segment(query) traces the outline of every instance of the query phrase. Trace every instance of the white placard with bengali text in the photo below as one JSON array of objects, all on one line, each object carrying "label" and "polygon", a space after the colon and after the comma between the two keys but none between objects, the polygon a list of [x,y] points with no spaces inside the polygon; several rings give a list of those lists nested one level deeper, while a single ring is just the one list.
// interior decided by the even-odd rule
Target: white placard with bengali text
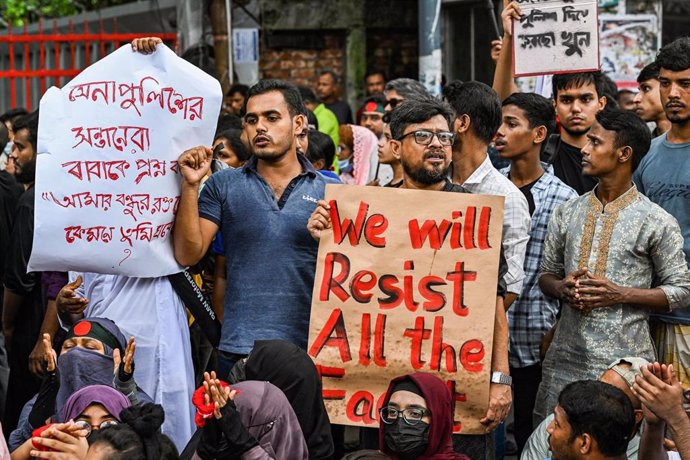
[{"label": "white placard with bengali text", "polygon": [[86,69],[61,89],[52,86],[42,97],[40,105],[35,201],[35,223],[32,255],[28,267],[29,271],[81,271],[141,277],[158,277],[182,271],[173,254],[171,232],[179,200],[181,180],[177,160],[182,151],[198,145],[211,145],[223,96],[219,82],[161,44],[151,56],[133,52],[130,45],[125,45]]},{"label": "white placard with bengali text", "polygon": [[596,0],[517,0],[523,14],[519,21],[514,21],[513,30],[513,76],[521,76],[592,71],[599,69],[599,44]]}]

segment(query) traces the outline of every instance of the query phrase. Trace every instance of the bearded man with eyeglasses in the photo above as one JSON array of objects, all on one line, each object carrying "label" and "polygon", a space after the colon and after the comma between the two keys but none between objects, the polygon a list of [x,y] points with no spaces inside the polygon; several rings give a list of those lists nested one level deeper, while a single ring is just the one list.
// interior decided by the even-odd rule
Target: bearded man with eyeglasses
[{"label": "bearded man with eyeglasses", "polygon": [[[407,189],[469,193],[465,188],[450,181],[448,173],[451,160],[451,151],[455,136],[450,129],[453,119],[453,112],[447,104],[433,99],[404,101],[390,113],[391,149],[393,156],[400,161],[403,169],[403,179],[398,188]],[[504,304],[504,297],[506,293],[505,275],[508,269],[505,259],[501,250],[496,300],[492,360],[491,397],[487,413],[481,421],[488,432],[494,429],[507,415],[512,400],[508,361],[508,327]],[[330,207],[326,201],[320,200],[310,219],[307,227],[313,238],[319,240],[323,231],[331,228]],[[475,436],[459,435],[465,440],[458,443],[462,445],[460,451],[470,454],[478,452],[478,455],[469,455],[473,458],[483,458],[486,451],[491,450],[490,436]]]}]

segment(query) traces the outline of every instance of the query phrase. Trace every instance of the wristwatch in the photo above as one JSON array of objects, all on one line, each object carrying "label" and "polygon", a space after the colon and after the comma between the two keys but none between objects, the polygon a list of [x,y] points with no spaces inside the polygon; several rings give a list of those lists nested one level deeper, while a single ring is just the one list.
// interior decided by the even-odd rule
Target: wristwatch
[{"label": "wristwatch", "polygon": [[512,384],[512,377],[509,375],[505,374],[501,372],[492,372],[491,377],[491,383],[493,383],[507,385],[511,386]]}]

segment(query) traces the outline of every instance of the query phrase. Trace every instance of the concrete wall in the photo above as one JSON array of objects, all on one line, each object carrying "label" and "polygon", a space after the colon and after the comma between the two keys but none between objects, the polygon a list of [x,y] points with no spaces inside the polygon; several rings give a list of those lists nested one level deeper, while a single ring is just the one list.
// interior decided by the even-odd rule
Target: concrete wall
[{"label": "concrete wall", "polygon": [[[280,78],[315,87],[318,72],[326,68],[332,69],[342,77],[344,98],[356,109],[363,96],[363,78],[368,67],[374,67],[384,70],[390,77],[409,76],[417,78],[417,0],[260,0],[262,27],[265,35],[272,32],[295,35],[289,40],[290,46],[280,47],[275,40],[262,40],[260,69],[264,77]],[[304,40],[305,46],[295,46],[303,32],[312,33],[318,30],[323,42],[315,46],[313,40]]]}]

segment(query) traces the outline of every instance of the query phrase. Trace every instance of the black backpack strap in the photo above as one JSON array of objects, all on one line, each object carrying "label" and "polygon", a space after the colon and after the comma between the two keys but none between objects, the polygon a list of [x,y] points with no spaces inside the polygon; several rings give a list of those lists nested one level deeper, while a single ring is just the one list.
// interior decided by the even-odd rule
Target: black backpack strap
[{"label": "black backpack strap", "polygon": [[464,187],[458,184],[453,183],[448,179],[447,178],[444,186],[445,187],[441,190],[445,192],[464,193],[469,193]]},{"label": "black backpack strap", "polygon": [[465,188],[458,184],[452,184],[452,186],[449,191],[451,192],[458,193],[467,193],[467,191]]},{"label": "black backpack strap", "polygon": [[211,304],[203,293],[187,270],[182,272],[167,276],[173,288],[182,301],[185,306],[192,314],[199,325],[202,331],[212,345],[217,348],[220,342],[221,330],[221,325],[213,309]]},{"label": "black backpack strap", "polygon": [[561,138],[559,134],[551,134],[548,138],[540,156],[541,160],[542,161],[548,164],[552,164],[556,157],[558,153],[560,146],[561,142]]}]

